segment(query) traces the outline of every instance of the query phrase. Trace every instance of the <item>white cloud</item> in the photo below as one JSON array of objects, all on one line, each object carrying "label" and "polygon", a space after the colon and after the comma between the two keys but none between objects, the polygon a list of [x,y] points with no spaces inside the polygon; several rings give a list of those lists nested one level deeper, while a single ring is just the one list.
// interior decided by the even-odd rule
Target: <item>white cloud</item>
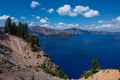
[{"label": "white cloud", "polygon": [[14,17],[11,17],[8,15],[4,15],[0,16],[0,26],[4,27],[6,21],[8,17],[10,17],[12,21],[13,22],[18,22],[19,20]]},{"label": "white cloud", "polygon": [[13,22],[19,22],[19,20],[14,17],[9,17],[11,18]]},{"label": "white cloud", "polygon": [[74,17],[77,16],[77,13],[70,12],[69,15],[70,16]]},{"label": "white cloud", "polygon": [[87,11],[91,9],[87,6],[82,6],[78,5],[80,6],[75,6],[75,9],[74,7],[73,11],[78,14],[82,14]]},{"label": "white cloud", "polygon": [[35,22],[33,21],[29,22],[28,24],[30,27],[35,26]]},{"label": "white cloud", "polygon": [[75,28],[79,28],[79,24],[69,24],[61,22],[60,22],[56,24],[55,23],[54,28],[61,29]]},{"label": "white cloud", "polygon": [[[90,25],[83,26],[83,29],[95,31],[102,31],[115,32],[120,32],[120,16],[117,17],[113,19],[107,20],[98,20],[98,23],[88,24]],[[100,23],[100,24],[99,25],[99,23]]]},{"label": "white cloud", "polygon": [[2,15],[1,17],[0,15],[0,20],[5,20],[10,16],[8,15]]},{"label": "white cloud", "polygon": [[71,6],[67,4],[62,7],[59,7],[57,10],[58,14],[63,16],[64,15],[73,16],[77,16],[77,14],[73,12]]},{"label": "white cloud", "polygon": [[96,16],[100,15],[98,14],[100,13],[96,10],[90,10],[86,12],[83,14],[83,16],[88,18]]},{"label": "white cloud", "polygon": [[47,17],[45,18],[40,19],[40,23],[43,24],[47,24],[48,22],[48,18]]},{"label": "white cloud", "polygon": [[34,17],[39,20],[39,19],[42,17],[38,16],[31,14],[32,17]]},{"label": "white cloud", "polygon": [[113,22],[120,22],[120,16],[116,17],[118,18],[112,19]]},{"label": "white cloud", "polygon": [[91,24],[83,27],[83,29],[87,30],[98,31],[104,31],[113,32],[118,30],[116,29],[120,29],[120,27],[115,26],[116,24],[109,23],[105,23],[100,25],[98,24]]},{"label": "white cloud", "polygon": [[22,19],[26,19],[27,18],[23,16],[19,17]]},{"label": "white cloud", "polygon": [[50,27],[50,25],[48,24],[42,24],[39,26],[44,27]]},{"label": "white cloud", "polygon": [[54,12],[54,9],[52,8],[47,11],[50,13]]},{"label": "white cloud", "polygon": [[71,6],[66,4],[67,5],[65,5],[62,7],[58,8],[57,12],[61,15],[68,15],[71,11]]},{"label": "white cloud", "polygon": [[4,15],[0,16],[0,21],[4,21],[9,17],[13,20],[11,21],[17,22],[19,22],[17,21],[19,20],[14,17],[10,17],[9,15]]},{"label": "white cloud", "polygon": [[116,32],[120,32],[120,22],[113,22],[112,20],[108,22],[103,22],[100,24],[96,24],[95,26],[87,25],[89,26],[85,29],[96,31],[96,30],[99,31],[103,31],[114,32],[118,31]]},{"label": "white cloud", "polygon": [[115,25],[111,24],[103,24],[99,26],[94,27],[97,29],[103,28],[103,29],[107,28],[111,28]]},{"label": "white cloud", "polygon": [[101,20],[99,20],[98,23],[103,23],[107,21]]},{"label": "white cloud", "polygon": [[34,8],[40,5],[40,3],[35,1],[32,1],[30,7],[33,8]]},{"label": "white cloud", "polygon": [[36,19],[40,19],[40,16],[36,16]]},{"label": "white cloud", "polygon": [[60,22],[56,25],[64,25],[66,23]]},{"label": "white cloud", "polygon": [[78,15],[83,15],[83,16],[88,18],[98,16],[99,14],[100,13],[96,10],[91,9],[87,6],[83,6],[79,5],[74,7],[76,8],[72,8],[70,5],[66,4],[64,6],[60,7],[57,9],[57,13],[62,16],[66,16],[64,15],[69,16],[70,16],[74,17]]},{"label": "white cloud", "polygon": [[120,17],[119,15],[116,19],[116,20],[120,22]]},{"label": "white cloud", "polygon": [[113,22],[112,20],[114,19],[108,20],[110,21],[106,20],[100,20],[97,22],[87,25],[80,26],[78,23],[67,23],[61,22],[50,25],[49,21],[48,23],[48,18],[47,17],[39,19],[41,21],[37,22],[33,22],[35,23],[29,22],[29,25],[35,26],[38,25],[44,27],[50,27],[48,28],[52,27],[51,28],[61,29],[76,28],[80,28],[85,30],[100,31],[104,31],[113,32],[117,31],[120,32],[120,28],[119,15],[116,19],[115,17],[114,20],[118,20]]}]

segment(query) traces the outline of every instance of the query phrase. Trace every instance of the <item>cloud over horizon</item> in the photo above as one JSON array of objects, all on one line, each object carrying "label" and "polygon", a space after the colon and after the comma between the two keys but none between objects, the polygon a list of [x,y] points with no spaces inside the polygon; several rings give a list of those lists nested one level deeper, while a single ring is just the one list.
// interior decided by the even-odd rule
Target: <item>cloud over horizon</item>
[{"label": "cloud over horizon", "polygon": [[86,25],[88,26],[84,29],[96,31],[102,31],[115,32],[120,32],[120,16],[119,16],[115,18],[107,21],[105,20],[100,20],[99,19],[98,24]]}]

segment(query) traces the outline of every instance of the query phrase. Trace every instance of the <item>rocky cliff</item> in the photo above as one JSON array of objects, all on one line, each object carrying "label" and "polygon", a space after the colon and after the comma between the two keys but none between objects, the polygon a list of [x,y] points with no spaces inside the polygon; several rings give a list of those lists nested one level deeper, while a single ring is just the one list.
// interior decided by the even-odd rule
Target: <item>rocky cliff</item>
[{"label": "rocky cliff", "polygon": [[46,73],[45,72],[45,71],[39,66],[44,65],[46,69],[47,67],[47,70],[51,70],[53,72],[60,73],[60,70],[58,66],[52,62],[50,58],[44,53],[45,52],[41,50],[37,52],[32,52],[31,49],[30,45],[25,41],[22,39],[15,36],[12,36],[8,34],[6,34],[1,31],[0,32],[0,80],[59,80],[62,78],[51,76],[50,74]]}]

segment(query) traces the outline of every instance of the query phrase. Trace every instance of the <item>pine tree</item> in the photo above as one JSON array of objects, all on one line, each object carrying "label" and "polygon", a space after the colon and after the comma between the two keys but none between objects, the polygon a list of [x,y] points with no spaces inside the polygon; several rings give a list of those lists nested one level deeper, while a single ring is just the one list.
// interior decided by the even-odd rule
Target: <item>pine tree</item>
[{"label": "pine tree", "polygon": [[23,30],[23,24],[20,22],[18,25],[17,31],[17,35],[22,38],[23,38],[24,35],[22,34],[24,33]]},{"label": "pine tree", "polygon": [[100,68],[99,64],[96,58],[94,58],[92,62],[92,64],[91,71],[92,69],[93,73],[95,73],[99,70],[97,69],[101,69]]},{"label": "pine tree", "polygon": [[15,22],[13,22],[12,25],[12,35],[16,35],[17,33],[17,27]]},{"label": "pine tree", "polygon": [[11,23],[11,19],[12,18],[8,17],[5,24],[5,29],[4,32],[6,33],[10,33],[8,34],[12,33],[12,28]]}]

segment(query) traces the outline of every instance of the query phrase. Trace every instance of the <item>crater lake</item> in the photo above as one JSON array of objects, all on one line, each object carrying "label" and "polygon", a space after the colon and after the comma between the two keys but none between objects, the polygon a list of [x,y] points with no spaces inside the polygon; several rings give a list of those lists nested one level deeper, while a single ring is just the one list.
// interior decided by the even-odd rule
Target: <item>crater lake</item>
[{"label": "crater lake", "polygon": [[97,58],[100,65],[104,69],[109,68],[118,69],[120,66],[120,35],[109,35],[91,34],[80,34],[76,35],[72,35],[74,36],[71,38],[49,38],[42,35],[39,35],[39,40],[41,48],[51,57],[52,61],[58,65],[70,78],[80,78],[80,77],[83,73],[85,71],[90,69],[92,64],[92,60],[95,56]]}]

